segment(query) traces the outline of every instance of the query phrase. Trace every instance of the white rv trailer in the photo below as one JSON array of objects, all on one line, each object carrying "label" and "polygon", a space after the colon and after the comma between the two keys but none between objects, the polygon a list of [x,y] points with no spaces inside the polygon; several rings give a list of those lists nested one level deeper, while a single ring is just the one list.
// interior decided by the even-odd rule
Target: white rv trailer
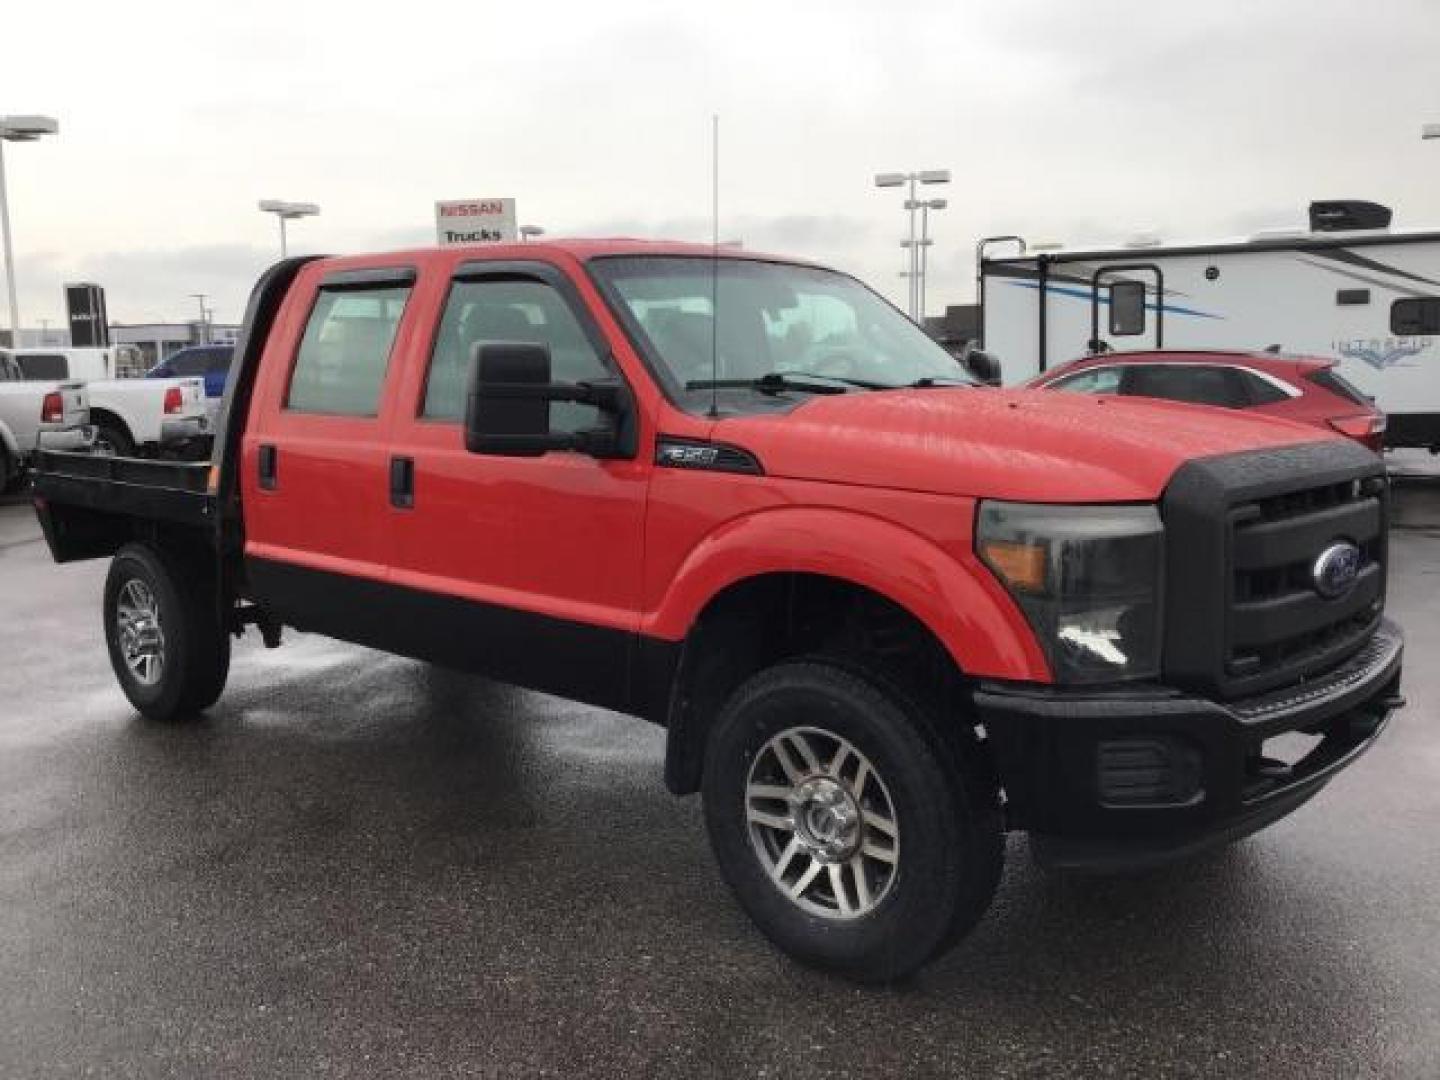
[{"label": "white rv trailer", "polygon": [[1440,231],[1405,232],[1355,226],[1390,220],[1386,208],[1361,203],[1316,203],[1311,206],[1312,230],[1266,232],[1245,240],[1187,245],[1152,244],[1060,251],[978,258],[981,346],[1002,361],[1004,381],[1010,385],[1077,357],[1105,349],[1278,349],[1286,353],[1336,358],[1339,372],[1388,414],[1387,445],[1440,448]]}]

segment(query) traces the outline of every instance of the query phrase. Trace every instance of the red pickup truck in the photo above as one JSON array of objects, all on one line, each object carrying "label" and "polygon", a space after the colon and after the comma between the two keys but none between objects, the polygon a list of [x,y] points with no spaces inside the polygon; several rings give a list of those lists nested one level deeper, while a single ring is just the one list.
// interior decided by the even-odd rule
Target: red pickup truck
[{"label": "red pickup truck", "polygon": [[963,935],[985,911],[1000,877],[1006,830],[1026,830],[1040,860],[1067,868],[1151,864],[1250,833],[1296,808],[1369,747],[1400,702],[1401,633],[1384,616],[1387,485],[1381,460],[1351,440],[1299,425],[1176,405],[978,387],[909,320],[850,276],[800,262],[677,244],[582,240],[286,261],[269,270],[252,294],[209,466],[45,453],[37,466],[34,502],[56,560],[112,557],[103,618],[113,670],[135,708],[158,721],[187,718],[218,700],[227,676],[230,637],[255,626],[272,647],[288,625],[623,711],[666,727],[665,783],[677,795],[699,791],[721,873],[762,931],[803,961],[870,980],[910,973]]}]

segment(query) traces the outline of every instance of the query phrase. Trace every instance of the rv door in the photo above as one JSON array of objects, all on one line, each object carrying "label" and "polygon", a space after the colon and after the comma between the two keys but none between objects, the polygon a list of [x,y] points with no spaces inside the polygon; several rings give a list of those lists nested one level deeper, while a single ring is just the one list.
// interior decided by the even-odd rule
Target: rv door
[{"label": "rv door", "polygon": [[1163,272],[1157,264],[1101,265],[1092,276],[1090,353],[1163,347]]}]

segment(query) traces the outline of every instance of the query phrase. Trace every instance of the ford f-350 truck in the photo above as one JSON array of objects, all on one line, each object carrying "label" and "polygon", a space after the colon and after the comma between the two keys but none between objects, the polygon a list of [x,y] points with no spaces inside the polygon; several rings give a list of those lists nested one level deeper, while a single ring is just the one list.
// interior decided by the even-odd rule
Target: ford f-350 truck
[{"label": "ford f-350 truck", "polygon": [[796,958],[865,980],[902,977],[958,940],[986,910],[1000,877],[1006,830],[1028,831],[1036,856],[1060,867],[1134,866],[1163,861],[1250,833],[1300,806],[1370,746],[1400,703],[1401,633],[1385,616],[1387,482],[1381,460],[1352,441],[1303,426],[1196,406],[981,388],[902,314],[849,276],[802,262],[675,244],[591,240],[284,260],[264,275],[252,294],[208,466],[44,453],[36,473],[34,502],[55,560],[112,559],[102,607],[110,660],[129,701],[155,721],[189,719],[221,696],[233,637],[254,626],[273,647],[290,625],[629,713],[666,727],[665,784],[678,795],[700,791],[718,867],[760,929]]}]

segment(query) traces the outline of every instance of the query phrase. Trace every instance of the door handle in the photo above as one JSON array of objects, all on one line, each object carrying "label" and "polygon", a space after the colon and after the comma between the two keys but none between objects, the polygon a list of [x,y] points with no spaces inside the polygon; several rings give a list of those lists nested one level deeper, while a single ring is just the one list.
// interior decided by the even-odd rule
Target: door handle
[{"label": "door handle", "polygon": [[263,490],[275,490],[277,486],[278,451],[274,445],[265,444],[259,447],[258,456],[258,477],[259,487]]},{"label": "door handle", "polygon": [[391,457],[389,474],[390,502],[393,507],[404,509],[414,508],[414,462],[412,457]]}]

